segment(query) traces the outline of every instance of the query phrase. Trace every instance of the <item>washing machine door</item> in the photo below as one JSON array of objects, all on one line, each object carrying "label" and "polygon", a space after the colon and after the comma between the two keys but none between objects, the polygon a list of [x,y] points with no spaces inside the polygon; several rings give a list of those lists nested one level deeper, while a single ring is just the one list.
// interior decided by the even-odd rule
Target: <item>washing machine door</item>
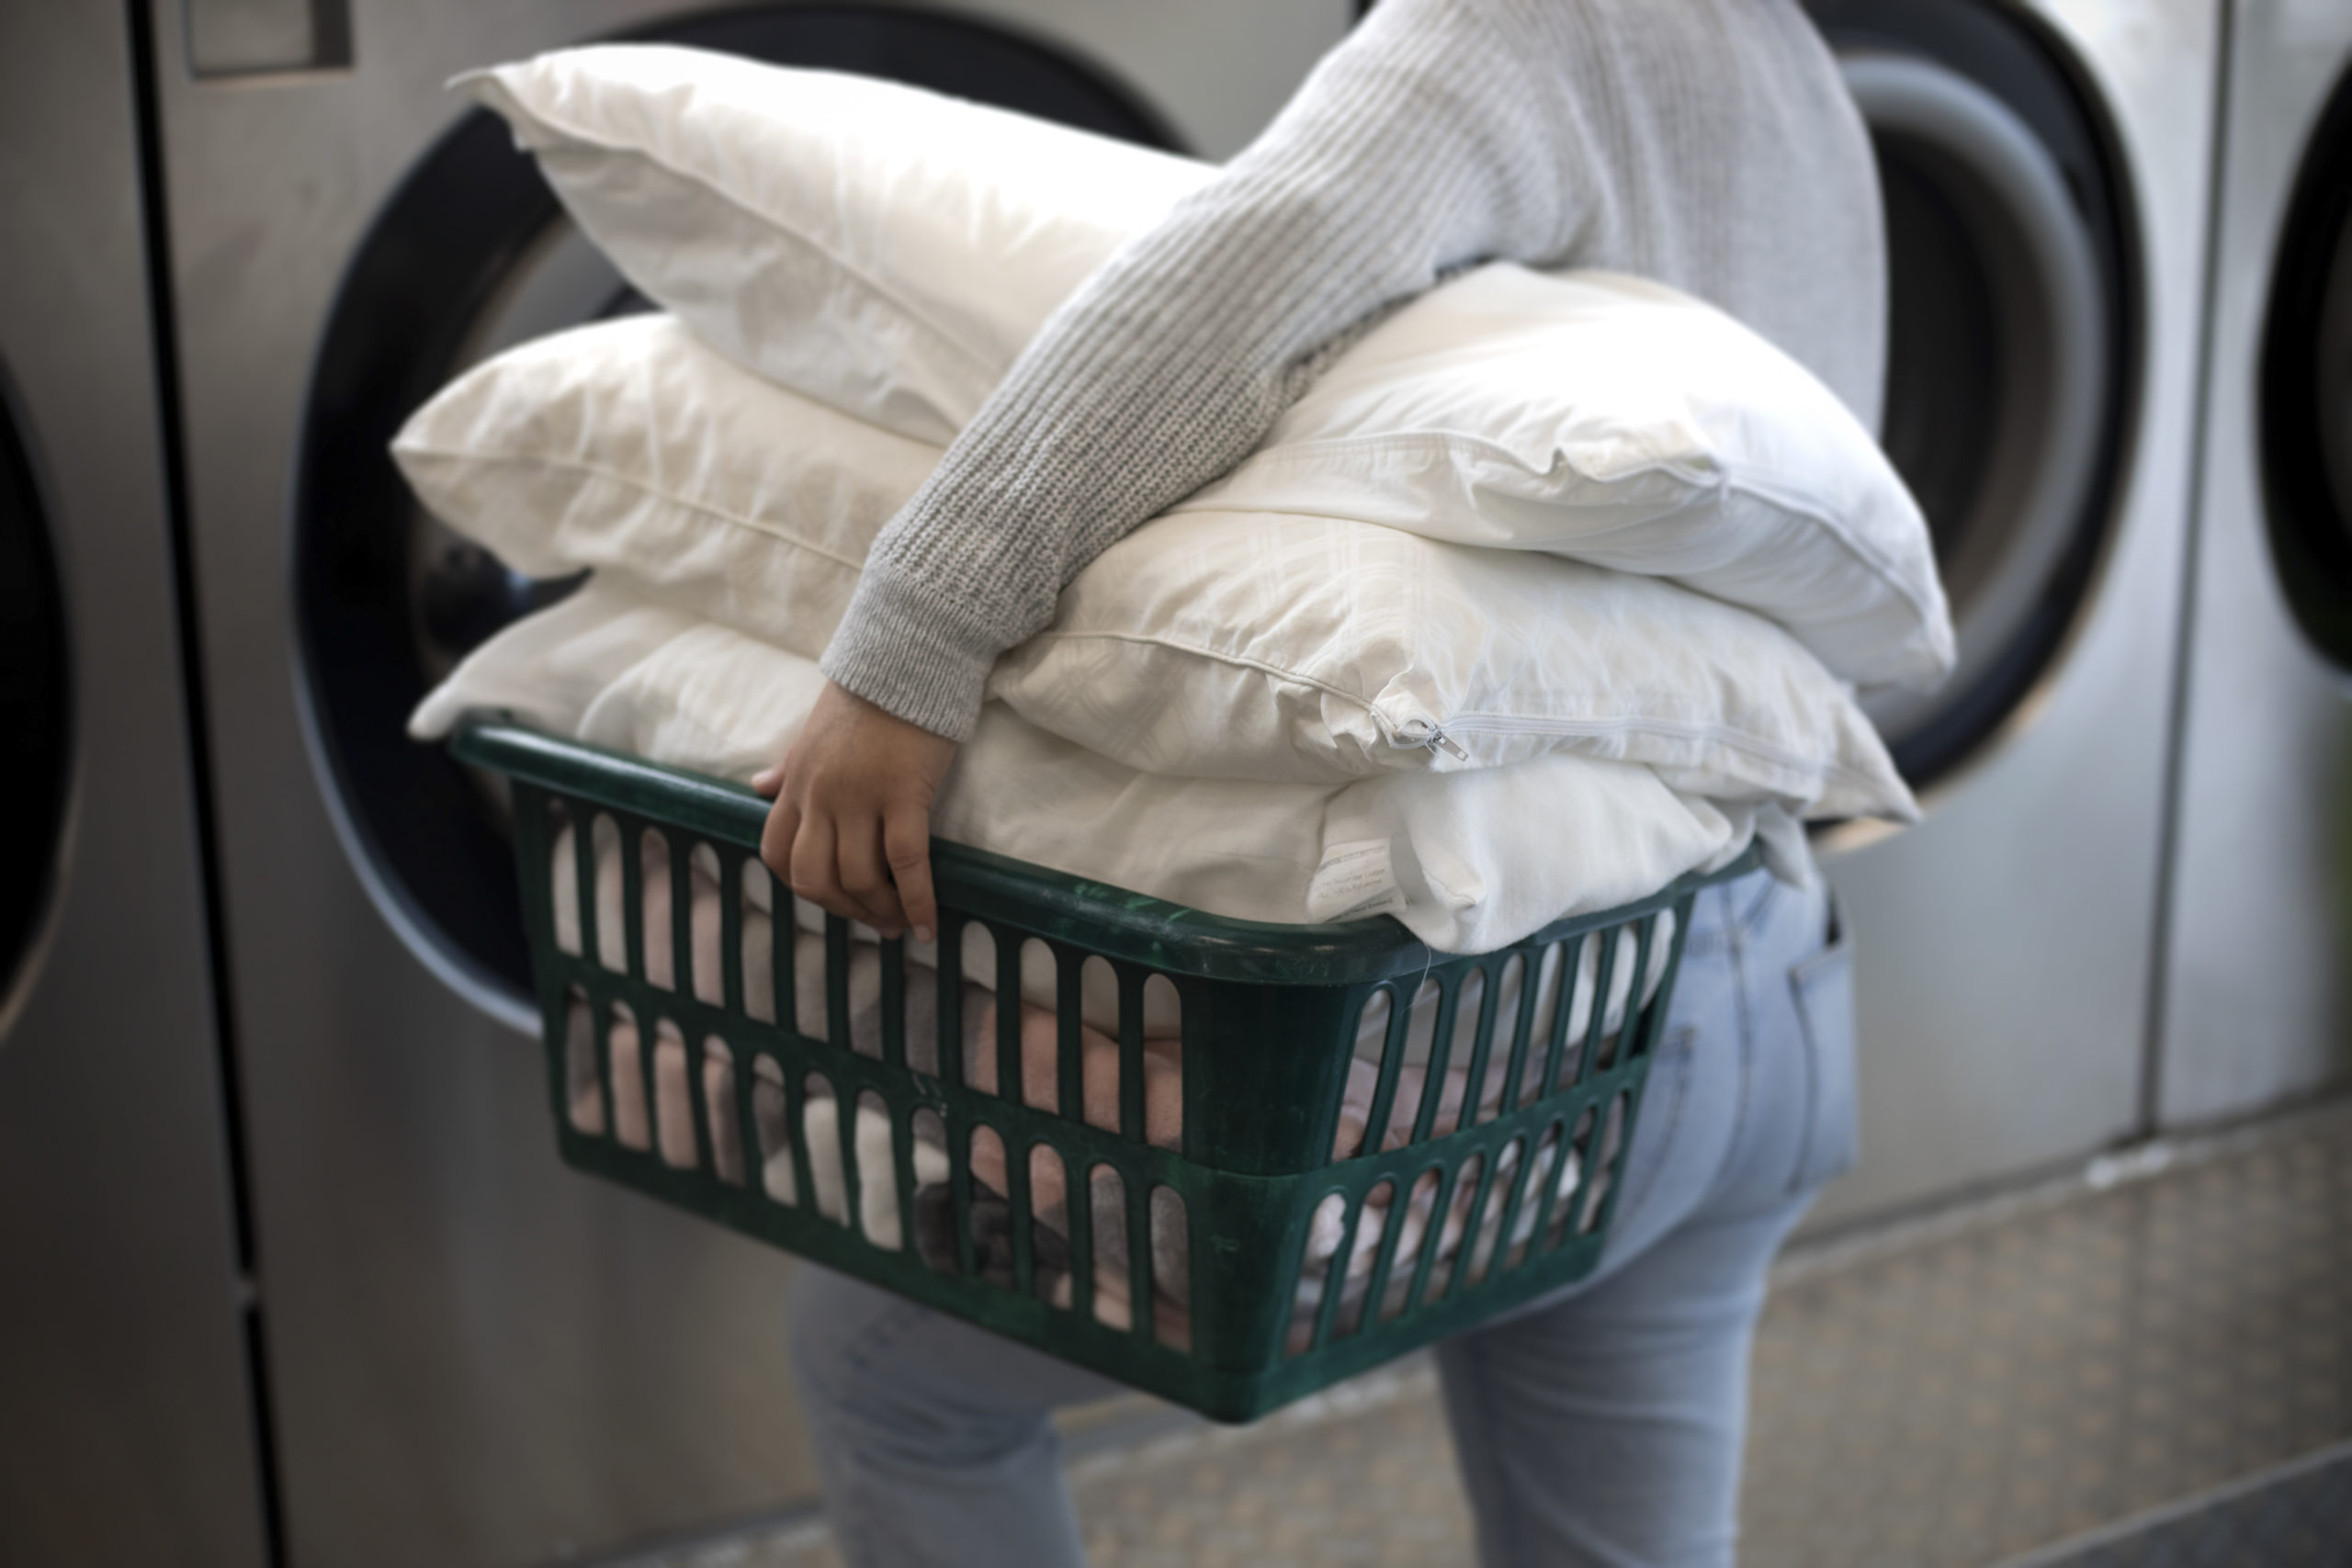
[{"label": "washing machine door", "polygon": [[[453,986],[518,1028],[536,1031],[518,901],[498,787],[404,735],[408,711],[466,652],[507,623],[558,598],[575,584],[525,581],[420,510],[390,462],[387,446],[407,415],[465,367],[519,341],[646,306],[569,220],[502,122],[476,110],[428,152],[378,218],[344,278],[313,371],[293,499],[295,607],[313,749],[347,845],[378,902],[414,950]],[[1069,56],[1002,29],[936,13],[777,6],[692,18],[650,29],[645,36],[771,61],[880,75],[1159,147],[1175,144],[1165,123],[1125,89]]]},{"label": "washing machine door", "polygon": [[2059,653],[2086,596],[2108,528],[2132,368],[2132,260],[2123,239],[2125,204],[2106,125],[2055,45],[2023,10],[1962,0],[1826,0],[1813,6],[1872,135],[1881,177],[1889,243],[1891,315],[1883,444],[1926,512],[1958,631],[1959,668],[1939,689],[1879,698],[1870,709],[1914,785],[1927,785],[1981,753],[2006,729]]},{"label": "washing machine door", "polygon": [[5,1042],[11,998],[36,944],[54,890],[67,792],[71,705],[63,599],[48,524],[15,410],[0,380],[0,1042]]},{"label": "washing machine door", "polygon": [[2260,456],[2271,554],[2284,594],[2305,637],[2340,670],[2352,670],[2352,70],[2338,81],[2305,153],[2282,228],[2265,328],[2258,390]]}]

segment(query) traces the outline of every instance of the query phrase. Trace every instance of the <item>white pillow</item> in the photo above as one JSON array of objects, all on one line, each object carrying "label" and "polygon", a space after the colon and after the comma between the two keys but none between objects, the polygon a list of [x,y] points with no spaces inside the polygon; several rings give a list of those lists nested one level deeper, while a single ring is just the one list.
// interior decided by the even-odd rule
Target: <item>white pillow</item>
[{"label": "white pillow", "polygon": [[989,691],[1039,727],[1148,773],[1328,782],[1386,772],[1491,768],[1557,751],[1648,765],[1676,789],[1721,800],[1774,800],[1801,816],[1916,818],[1916,807],[1879,739],[1847,691],[1787,632],[1754,614],[1663,581],[1550,558],[1444,544],[1378,525],[1324,517],[1190,510],[1148,523],[1089,564],[1064,592],[1052,626],[1003,656]]},{"label": "white pillow", "polygon": [[[994,689],[1036,724],[1148,772],[1331,782],[1385,768],[1453,767],[1450,752],[1411,744],[1433,722],[1479,766],[1559,750],[1652,764],[1677,788],[1724,799],[1777,798],[1799,814],[1907,816],[1910,805],[1875,738],[1846,696],[1787,636],[1756,617],[1653,581],[1620,579],[1561,561],[1464,549],[1386,529],[1317,518],[1190,513],[1152,523],[1090,565],[1068,592],[1054,630],[1008,655]],[[673,319],[654,314],[586,326],[525,344],[472,369],[417,412],[394,442],[395,456],[428,509],[526,574],[554,577],[589,567],[673,606],[810,658],[820,655],[841,617],[873,536],[937,461],[938,448],[880,430],[763,380],[703,345]]]},{"label": "white pillow", "polygon": [[[1340,355],[1252,459],[1191,502],[1227,510],[1303,511],[1371,520],[1462,542],[1551,551],[1614,569],[1673,577],[1789,625],[1836,674],[1870,685],[1930,682],[1951,668],[1954,643],[1922,517],[1865,429],[1804,367],[1724,314],[1656,284],[1603,274],[1538,275],[1498,263],[1432,289]],[[634,284],[745,366],[861,417],[943,446],[958,432],[1038,328],[1089,273],[1215,173],[1206,165],[879,80],[765,65],[673,46],[616,45],[566,51],[460,78],[514,127],[575,217]]]},{"label": "white pillow", "polygon": [[[1752,616],[1657,583],[1449,546],[1378,527],[1328,519],[1189,513],[1150,524],[1091,564],[1067,592],[1054,629],[1009,655],[993,689],[1036,724],[1144,770],[1211,776],[1336,780],[1379,769],[1453,766],[1432,725],[1477,766],[1561,750],[1653,764],[1678,788],[1726,799],[1774,796],[1800,814],[1909,816],[1910,804],[1877,741],[1843,693],[1782,633]],[[410,420],[393,450],[427,507],[526,573],[553,577],[586,567],[627,580],[672,605],[813,658],[832,635],[873,536],[935,463],[938,449],[864,423],[745,373],[665,316],[643,316],[576,329],[524,345],[467,373]]]},{"label": "white pillow", "polygon": [[[1442,952],[1491,952],[1565,916],[1609,908],[1651,893],[1687,872],[1728,863],[1760,826],[1784,870],[1801,873],[1804,844],[1784,815],[1679,795],[1645,767],[1566,755],[1453,775],[1391,773],[1342,784],[1178,779],[1144,774],[1045,732],[991,702],[948,777],[933,816],[939,837],[1230,917],[1296,924],[1388,911]],[[410,725],[416,739],[438,739],[468,712],[509,712],[541,728],[712,775],[745,780],[783,754],[822,682],[811,661],[673,610],[646,604],[619,585],[600,581],[487,641],[420,705]]]},{"label": "white pillow", "polygon": [[861,417],[944,446],[968,420],[1047,316],[1126,238],[1150,226],[1181,197],[1214,176],[1212,166],[994,108],[864,76],[775,66],[668,45],[607,45],[558,51],[458,79],[512,125],[578,222],[633,284],[741,363]]},{"label": "white pillow", "polygon": [[553,578],[586,568],[624,576],[672,604],[812,657],[821,653],[848,603],[872,540],[937,463],[941,449],[871,425],[747,372],[698,341],[673,317],[642,315],[576,328],[519,345],[466,372],[413,415],[391,445],[397,463],[427,509],[526,575]]},{"label": "white pillow", "polygon": [[1953,637],[1924,517],[1870,434],[1835,394],[1791,357],[1723,312],[1657,284],[1599,271],[1542,275],[1499,263],[1476,269],[1422,296],[1350,347],[1280,419],[1257,454],[1177,508],[1290,512],[1374,522],[1464,544],[1550,552],[1619,570],[1671,578],[1785,624],[1837,674],[1868,685],[1927,682],[1951,670]]}]

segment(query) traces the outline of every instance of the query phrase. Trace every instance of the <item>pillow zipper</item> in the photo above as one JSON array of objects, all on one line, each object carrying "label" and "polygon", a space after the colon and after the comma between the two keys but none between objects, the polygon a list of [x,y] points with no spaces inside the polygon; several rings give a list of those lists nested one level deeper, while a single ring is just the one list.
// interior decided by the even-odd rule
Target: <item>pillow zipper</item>
[{"label": "pillow zipper", "polygon": [[1396,728],[1396,739],[1401,743],[1435,751],[1442,750],[1460,761],[1468,762],[1471,757],[1466,750],[1446,735],[1441,728],[1429,720],[1419,718],[1407,721]]}]

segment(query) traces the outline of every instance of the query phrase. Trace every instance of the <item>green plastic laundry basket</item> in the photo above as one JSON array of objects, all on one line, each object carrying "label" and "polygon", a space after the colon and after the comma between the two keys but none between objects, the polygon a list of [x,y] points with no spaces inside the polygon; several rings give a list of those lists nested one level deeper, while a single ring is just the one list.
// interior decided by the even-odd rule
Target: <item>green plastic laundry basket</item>
[{"label": "green plastic laundry basket", "polygon": [[[778,910],[794,908],[756,861],[767,806],[745,789],[503,724],[476,723],[453,739],[459,759],[511,779],[516,850],[560,1153],[571,1165],[1220,1420],[1246,1420],[1582,1277],[1599,1261],[1697,888],[1752,870],[1756,855],[1616,909],[1560,921],[1513,947],[1471,958],[1436,954],[1387,917],[1305,927],[1232,920],[943,841],[933,844],[942,965],[961,968],[968,924],[989,931],[996,972],[960,977],[996,992],[997,1094],[967,1084],[963,986],[931,982],[937,1042],[910,1054],[904,1011],[912,965],[900,942],[880,944],[879,1045],[852,1046],[849,922],[822,918],[825,1039],[795,1029],[796,920],[771,919],[773,996],[756,1017],[747,999],[744,897],[718,898],[720,976],[695,975],[690,858],[726,890],[759,884]],[[1081,1107],[1080,966],[1097,958],[1116,976],[1118,1127],[1054,1110]],[[1145,1141],[1145,988],[1156,976],[1172,984],[1181,1017],[1182,1146]],[[1055,998],[1053,1105],[1022,1104],[1021,953],[1033,941],[1050,952]],[[1366,1008],[1386,1010],[1369,1124],[1410,1128],[1403,1147],[1331,1157]],[[887,1117],[897,1225],[874,1224],[860,1183],[859,1131],[877,1110]],[[1499,1099],[1440,1132],[1447,1065],[1467,1062],[1466,1083],[1488,1085],[1495,1052],[1508,1053]],[[625,964],[598,927],[597,844],[640,846],[617,854]],[[692,1147],[661,1125],[660,1037],[676,1040]],[[1056,1160],[1069,1201],[1059,1234],[1032,1223],[1028,1178],[1037,1158]],[[1096,1229],[1125,1238],[1123,1312],[1093,1258]],[[928,1186],[933,1228],[921,1225],[915,1150],[924,1132],[950,1174]],[[643,930],[647,869],[669,875],[670,930]],[[1001,1194],[974,1180],[974,1135],[1001,1139]],[[632,1021],[637,1082],[615,1087],[615,1018]],[[559,842],[578,907],[560,926],[555,906]],[[817,1131],[831,1137],[835,1202],[811,1161]],[[1356,1240],[1374,1196],[1384,1222],[1377,1249]],[[810,1094],[831,1090],[838,1128],[810,1119]],[[1650,973],[1655,986],[1634,984],[1611,1031],[1611,986]],[[653,944],[667,944],[670,987],[647,978]],[[1344,1240],[1310,1264],[1309,1231],[1329,1238],[1335,1219]],[[1351,1285],[1346,1260],[1369,1254],[1370,1276]],[[1588,1021],[1569,1037],[1580,975]],[[633,1097],[640,1126],[630,1140],[623,1104]],[[1561,976],[1547,1007],[1535,976]],[[1453,1247],[1429,1241],[1457,1219]]]}]

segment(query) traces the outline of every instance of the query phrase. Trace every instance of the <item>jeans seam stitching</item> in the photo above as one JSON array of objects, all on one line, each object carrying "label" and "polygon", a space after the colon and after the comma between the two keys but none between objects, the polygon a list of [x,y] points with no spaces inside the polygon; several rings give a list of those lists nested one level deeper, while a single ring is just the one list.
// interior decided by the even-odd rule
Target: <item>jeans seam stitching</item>
[{"label": "jeans seam stitching", "polygon": [[1805,1005],[1805,988],[1795,967],[1786,978],[1804,1050],[1806,1073],[1803,1115],[1799,1127],[1796,1156],[1784,1190],[1792,1196],[1804,1189],[1804,1176],[1810,1168],[1821,1105],[1822,1055],[1809,1009]]},{"label": "jeans seam stitching", "polygon": [[1784,1190],[1792,1197],[1806,1190],[1818,1134],[1826,1062],[1808,993],[1812,981],[1826,965],[1842,958],[1850,941],[1832,898],[1825,917],[1825,939],[1834,931],[1836,936],[1790,967],[1786,979],[1804,1055],[1806,1076],[1804,1110],[1795,1157]]},{"label": "jeans seam stitching", "polygon": [[1753,1074],[1753,1022],[1747,980],[1747,927],[1735,924],[1728,954],[1732,970],[1732,992],[1738,1039],[1739,1079],[1730,1137],[1725,1138],[1724,1155],[1705,1190],[1710,1194],[1720,1191],[1751,1132],[1749,1108]]},{"label": "jeans seam stitching", "polygon": [[[1686,1025],[1670,1039],[1666,1050],[1680,1050],[1673,1078],[1668,1121],[1659,1136],[1669,1142],[1679,1129],[1688,1102],[1688,1092],[1692,1068],[1692,1044],[1696,1035],[1695,1028]],[[1638,1209],[1660,1179],[1667,1160],[1666,1147],[1662,1143],[1660,1158],[1646,1173],[1638,1189],[1629,1186],[1623,1196],[1613,1228],[1623,1224]],[[1630,1141],[1625,1153],[1630,1159]]]}]

